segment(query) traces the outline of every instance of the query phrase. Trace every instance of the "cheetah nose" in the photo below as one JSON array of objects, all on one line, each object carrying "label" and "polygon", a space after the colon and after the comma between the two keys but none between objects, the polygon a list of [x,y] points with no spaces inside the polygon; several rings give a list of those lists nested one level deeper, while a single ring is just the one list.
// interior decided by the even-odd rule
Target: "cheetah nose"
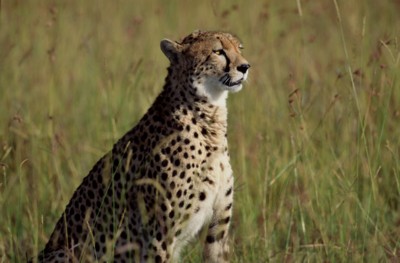
[{"label": "cheetah nose", "polygon": [[250,64],[242,64],[238,66],[237,69],[239,71],[243,73],[244,75],[250,67]]}]

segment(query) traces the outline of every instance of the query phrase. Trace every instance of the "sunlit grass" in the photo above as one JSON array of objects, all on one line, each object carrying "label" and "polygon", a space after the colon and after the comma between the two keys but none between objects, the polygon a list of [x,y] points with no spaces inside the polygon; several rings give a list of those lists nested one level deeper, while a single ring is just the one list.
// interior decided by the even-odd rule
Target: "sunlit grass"
[{"label": "sunlit grass", "polygon": [[[233,262],[398,262],[400,255],[400,89],[399,82],[400,50],[400,6],[392,1],[249,1],[134,1],[74,1],[44,1],[0,1],[0,262],[22,262],[42,249],[73,192],[98,158],[111,148],[113,143],[139,120],[161,89],[166,72],[167,62],[159,49],[159,41],[163,38],[177,39],[196,29],[220,29],[236,33],[244,43],[244,55],[252,65],[248,83],[240,93],[232,94],[229,99],[229,132],[230,150],[236,181],[235,205],[231,236]],[[200,262],[201,244],[188,247],[184,256],[185,262]]]}]

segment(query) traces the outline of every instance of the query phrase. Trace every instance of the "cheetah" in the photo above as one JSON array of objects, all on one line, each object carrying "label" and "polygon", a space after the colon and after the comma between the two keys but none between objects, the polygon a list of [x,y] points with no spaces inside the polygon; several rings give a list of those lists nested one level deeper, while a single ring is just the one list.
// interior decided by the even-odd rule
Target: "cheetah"
[{"label": "cheetah", "polygon": [[251,66],[241,53],[242,46],[238,38],[229,33],[209,31],[195,31],[177,42],[166,39],[161,41],[160,47],[170,62],[164,88],[139,123],[114,144],[113,149],[97,162],[74,193],[43,250],[34,261],[47,262],[179,262],[179,254],[188,242],[195,238],[202,229],[206,230],[203,258],[205,262],[228,262],[229,250],[227,239],[232,213],[234,180],[229,159],[227,137],[227,112],[226,101],[228,93],[240,91]]}]

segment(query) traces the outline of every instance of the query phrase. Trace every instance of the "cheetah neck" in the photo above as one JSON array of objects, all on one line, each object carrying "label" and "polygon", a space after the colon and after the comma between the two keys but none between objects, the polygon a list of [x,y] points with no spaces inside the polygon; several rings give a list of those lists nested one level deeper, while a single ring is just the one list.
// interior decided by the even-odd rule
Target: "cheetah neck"
[{"label": "cheetah neck", "polygon": [[171,112],[171,117],[184,127],[188,125],[196,125],[197,127],[204,128],[208,131],[205,139],[213,146],[215,146],[220,142],[225,141],[227,130],[227,113],[226,100],[228,95],[226,91],[216,91],[215,87],[199,82],[194,82],[190,83],[188,79],[181,82],[176,82],[176,78],[173,78],[174,75],[169,75],[166,80],[166,83],[163,91],[159,99],[164,102],[162,109],[160,107],[159,111],[164,113]]},{"label": "cheetah neck", "polygon": [[212,105],[225,108],[226,106],[226,100],[228,97],[228,91],[224,90],[218,90],[211,86],[212,85],[207,85],[202,83],[198,84],[194,83],[196,84],[194,84],[197,90],[197,94],[201,96],[205,96]]},{"label": "cheetah neck", "polygon": [[206,97],[209,103],[215,106],[220,107],[226,107],[226,100],[228,96],[228,91],[219,89],[218,85],[215,84],[211,82],[194,82],[193,84],[194,88],[195,86],[196,92],[199,96]]}]

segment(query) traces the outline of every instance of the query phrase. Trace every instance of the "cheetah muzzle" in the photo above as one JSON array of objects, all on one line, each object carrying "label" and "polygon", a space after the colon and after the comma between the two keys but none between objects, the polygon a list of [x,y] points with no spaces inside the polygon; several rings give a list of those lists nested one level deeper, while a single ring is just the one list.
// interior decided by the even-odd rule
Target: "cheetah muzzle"
[{"label": "cheetah muzzle", "polygon": [[179,42],[163,39],[160,48],[170,61],[164,88],[150,108],[137,125],[116,142],[111,151],[103,156],[94,166],[74,193],[44,249],[34,261],[47,262],[176,262],[183,247],[203,229],[207,230],[203,257],[206,262],[229,262],[228,232],[232,213],[234,180],[229,159],[227,137],[227,113],[226,100],[228,92],[239,91],[247,77],[250,65],[241,54],[242,45],[236,37],[229,33],[195,31]]}]

